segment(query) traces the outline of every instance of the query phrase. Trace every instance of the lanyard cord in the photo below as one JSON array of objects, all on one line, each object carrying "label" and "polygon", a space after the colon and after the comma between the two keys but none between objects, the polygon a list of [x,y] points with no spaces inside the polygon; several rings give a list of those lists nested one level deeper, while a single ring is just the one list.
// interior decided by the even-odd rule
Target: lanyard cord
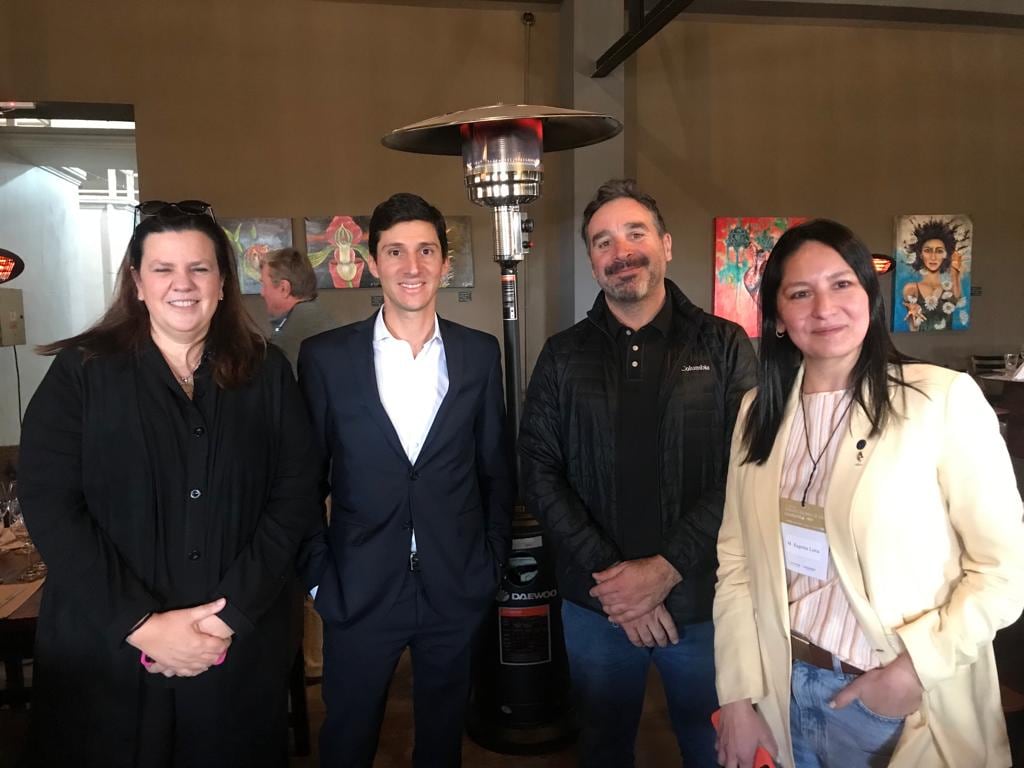
[{"label": "lanyard cord", "polygon": [[801,506],[805,508],[808,493],[820,462],[840,427],[844,422],[853,402],[852,394],[842,414],[834,426],[827,440],[816,458],[812,455],[810,445],[805,402],[801,392],[800,400],[803,419],[803,428],[807,453],[812,463],[812,469],[810,473],[802,495]]}]

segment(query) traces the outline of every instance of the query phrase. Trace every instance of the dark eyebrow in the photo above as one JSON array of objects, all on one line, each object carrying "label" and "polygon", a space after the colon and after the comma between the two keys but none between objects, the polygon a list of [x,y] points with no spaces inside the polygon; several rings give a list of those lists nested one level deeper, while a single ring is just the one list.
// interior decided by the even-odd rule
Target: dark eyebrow
[{"label": "dark eyebrow", "polygon": [[[634,222],[628,222],[624,225],[624,229],[629,230],[649,230],[649,226],[646,222],[640,221],[636,221]],[[610,230],[605,229],[597,232],[590,238],[590,243],[593,244],[602,237],[610,234]]]},{"label": "dark eyebrow", "polygon": [[[395,247],[406,247],[406,243],[403,241],[396,241],[394,242],[387,242],[378,244],[378,249],[385,249]],[[415,248],[422,248],[425,246],[431,246],[440,248],[440,243],[436,241],[422,241],[412,246]]]},{"label": "dark eyebrow", "polygon": [[[847,267],[825,276],[827,281],[832,281],[842,276],[853,275],[856,279],[856,275],[852,268]],[[812,282],[804,280],[799,281],[785,282],[780,286],[783,288],[791,288],[797,286],[810,286]]]}]

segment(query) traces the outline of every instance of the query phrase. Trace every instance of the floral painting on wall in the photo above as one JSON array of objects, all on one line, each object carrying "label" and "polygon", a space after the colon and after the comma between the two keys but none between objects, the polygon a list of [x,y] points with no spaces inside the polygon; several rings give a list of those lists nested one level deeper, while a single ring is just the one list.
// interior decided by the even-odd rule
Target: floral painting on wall
[{"label": "floral painting on wall", "polygon": [[715,217],[714,222],[714,278],[713,311],[715,315],[726,318],[740,324],[751,338],[759,337],[760,285],[767,259],[778,238],[790,227],[806,221],[805,217]]},{"label": "floral painting on wall", "polygon": [[317,276],[318,288],[354,288],[368,286],[371,276],[366,266],[369,258],[368,241],[368,216],[337,215],[330,217],[304,219],[308,256]]},{"label": "floral painting on wall", "polygon": [[262,258],[270,251],[291,246],[293,242],[291,220],[286,218],[252,218],[234,219],[224,218],[219,221],[234,249],[241,290],[242,294],[260,294],[260,266]]},{"label": "floral painting on wall", "polygon": [[970,325],[973,224],[967,215],[911,215],[897,217],[895,224],[895,256],[894,295],[892,319],[893,330],[907,332],[965,330]]},{"label": "floral painting on wall", "polygon": [[[368,268],[369,255],[368,236],[369,216],[334,215],[329,217],[305,218],[305,225],[308,256],[315,270],[320,288],[344,288],[375,287],[381,285]],[[451,267],[442,287],[473,287],[474,281],[470,217],[455,216],[446,218]]]}]

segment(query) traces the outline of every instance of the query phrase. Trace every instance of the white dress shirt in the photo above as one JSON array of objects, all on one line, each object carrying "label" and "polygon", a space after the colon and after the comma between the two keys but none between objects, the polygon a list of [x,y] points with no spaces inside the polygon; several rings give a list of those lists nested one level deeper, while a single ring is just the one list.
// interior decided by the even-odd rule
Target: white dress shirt
[{"label": "white dress shirt", "polygon": [[[384,321],[383,308],[375,320],[373,335],[373,357],[379,397],[411,465],[415,462],[448,389],[449,383],[444,345],[439,330],[438,320],[435,313],[433,334],[425,343],[415,358],[410,343],[392,336]],[[411,551],[416,551],[415,532],[412,533]]]}]

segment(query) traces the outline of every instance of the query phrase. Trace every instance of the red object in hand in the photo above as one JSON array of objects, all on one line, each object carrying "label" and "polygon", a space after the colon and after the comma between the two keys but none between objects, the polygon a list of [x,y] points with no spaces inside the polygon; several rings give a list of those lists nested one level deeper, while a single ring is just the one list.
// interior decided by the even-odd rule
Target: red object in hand
[{"label": "red object in hand", "polygon": [[[756,750],[752,768],[776,768],[776,765],[770,753],[763,747],[759,746]],[[711,716],[711,722],[717,733],[719,729],[720,709],[714,711]]]}]

